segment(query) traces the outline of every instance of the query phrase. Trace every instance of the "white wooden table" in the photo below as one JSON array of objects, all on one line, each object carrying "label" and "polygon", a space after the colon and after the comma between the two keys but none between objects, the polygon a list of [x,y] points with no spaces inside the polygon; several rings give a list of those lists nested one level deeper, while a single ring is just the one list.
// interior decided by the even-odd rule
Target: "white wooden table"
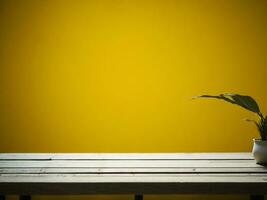
[{"label": "white wooden table", "polygon": [[6,195],[12,194],[19,195],[21,200],[30,200],[30,195],[77,194],[134,194],[136,200],[141,200],[144,194],[245,194],[250,195],[252,199],[264,199],[264,196],[267,192],[267,168],[263,166],[256,164],[251,153],[98,153],[84,153],[80,154],[72,153],[67,154],[59,153],[0,153],[0,200],[4,200]]}]

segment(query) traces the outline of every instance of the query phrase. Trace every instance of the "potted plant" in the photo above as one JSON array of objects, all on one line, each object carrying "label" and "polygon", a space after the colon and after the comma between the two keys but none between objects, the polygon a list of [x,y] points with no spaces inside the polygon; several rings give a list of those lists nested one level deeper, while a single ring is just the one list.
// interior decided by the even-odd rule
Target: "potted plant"
[{"label": "potted plant", "polygon": [[219,95],[202,95],[194,97],[193,96],[194,99],[199,98],[213,98],[226,101],[226,102],[240,106],[245,109],[254,113],[258,116],[259,120],[257,121],[250,119],[246,119],[246,121],[251,122],[253,122],[256,126],[260,135],[260,139],[253,139],[253,148],[252,152],[255,159],[257,163],[262,164],[267,164],[267,116],[264,116],[260,110],[260,109],[257,103],[252,97],[238,94],[221,94]]}]

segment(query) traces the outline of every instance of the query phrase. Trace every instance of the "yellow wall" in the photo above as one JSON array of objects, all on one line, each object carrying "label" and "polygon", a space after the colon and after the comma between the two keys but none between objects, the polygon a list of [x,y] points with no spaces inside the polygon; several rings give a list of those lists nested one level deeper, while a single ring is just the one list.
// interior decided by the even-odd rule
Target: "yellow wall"
[{"label": "yellow wall", "polygon": [[[256,129],[242,120],[245,117],[254,117],[251,113],[223,102],[212,100],[191,100],[190,96],[205,93],[235,92],[252,95],[260,104],[263,112],[267,112],[266,76],[267,72],[267,0],[261,0],[136,0],[16,0],[0,0],[0,7],[0,144],[0,152],[211,152],[250,151],[252,138],[259,137]],[[172,199],[177,197],[160,197]],[[131,199],[127,196],[120,199]]]}]

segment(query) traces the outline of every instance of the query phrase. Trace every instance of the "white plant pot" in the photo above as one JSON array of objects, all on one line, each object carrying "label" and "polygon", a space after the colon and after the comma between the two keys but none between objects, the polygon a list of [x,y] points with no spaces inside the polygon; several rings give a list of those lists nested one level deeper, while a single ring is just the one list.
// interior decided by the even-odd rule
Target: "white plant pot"
[{"label": "white plant pot", "polygon": [[255,159],[258,164],[267,164],[267,140],[255,139],[253,139],[253,148],[252,152]]}]

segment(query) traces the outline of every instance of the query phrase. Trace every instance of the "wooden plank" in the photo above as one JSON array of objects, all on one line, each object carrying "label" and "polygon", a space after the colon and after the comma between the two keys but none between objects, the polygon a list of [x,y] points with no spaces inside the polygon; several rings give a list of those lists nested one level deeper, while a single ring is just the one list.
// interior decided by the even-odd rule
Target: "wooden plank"
[{"label": "wooden plank", "polygon": [[94,175],[45,175],[4,175],[0,176],[0,193],[5,194],[19,194],[22,192],[30,194],[267,194],[267,176],[260,174],[241,176],[238,174],[233,174],[225,176],[218,174],[177,175],[177,176],[161,174],[163,175],[138,175],[99,175],[98,176]]},{"label": "wooden plank", "polygon": [[56,174],[73,174],[96,173],[267,173],[267,168],[265,167],[259,166],[257,167],[241,167],[243,168],[237,167],[238,168],[233,167],[221,168],[222,167],[202,168],[198,167],[194,168],[195,167],[181,168],[160,168],[156,167],[152,168],[63,168],[8,168],[0,168],[0,174],[18,174],[16,173],[23,174],[47,174],[51,173]]},{"label": "wooden plank", "polygon": [[242,167],[259,167],[254,160],[96,160],[93,161],[89,160],[79,160],[81,161],[73,160],[63,160],[41,161],[20,161],[0,161],[0,168],[9,168],[13,167],[17,168],[22,167],[47,167],[45,168],[54,167],[77,167],[81,168],[86,167],[102,168],[129,167],[135,168],[142,167],[147,167],[151,168],[156,167],[196,167],[194,168],[201,167]]},{"label": "wooden plank", "polygon": [[75,154],[39,153],[37,154],[0,154],[0,194],[266,194],[267,190],[267,168],[256,164],[251,153],[155,153],[150,154],[144,153],[109,153],[101,154],[95,153]]},{"label": "wooden plank", "polygon": [[86,160],[90,159],[91,160],[115,159],[122,160],[120,159],[134,160],[138,159],[139,160],[145,159],[146,160],[154,159],[161,160],[177,160],[175,159],[189,160],[193,159],[195,160],[210,159],[214,160],[221,159],[229,159],[240,160],[247,159],[251,160],[254,158],[250,152],[239,152],[235,153],[0,153],[0,160],[58,160],[65,160],[65,159],[69,160],[73,159],[74,160]]},{"label": "wooden plank", "polygon": [[267,188],[266,183],[211,183],[186,183],[186,184],[177,182],[173,183],[121,183],[87,183],[83,184],[71,183],[23,183],[16,184],[12,183],[0,183],[0,191],[5,194],[18,195],[24,192],[34,195],[77,195],[100,194],[134,194],[138,193],[146,195],[147,194],[240,194],[244,195],[257,194],[266,194]]},{"label": "wooden plank", "polygon": [[226,183],[267,183],[267,174],[246,173],[242,174],[238,173],[226,174],[215,173],[213,174],[207,173],[203,174],[199,173],[193,174],[2,174],[0,177],[0,182],[3,183],[96,183],[100,182],[109,183],[123,182],[126,183],[131,182],[144,183],[142,182],[159,183],[178,182],[185,183],[189,182],[191,183],[195,182],[204,183],[204,182],[211,183],[221,182]]}]

